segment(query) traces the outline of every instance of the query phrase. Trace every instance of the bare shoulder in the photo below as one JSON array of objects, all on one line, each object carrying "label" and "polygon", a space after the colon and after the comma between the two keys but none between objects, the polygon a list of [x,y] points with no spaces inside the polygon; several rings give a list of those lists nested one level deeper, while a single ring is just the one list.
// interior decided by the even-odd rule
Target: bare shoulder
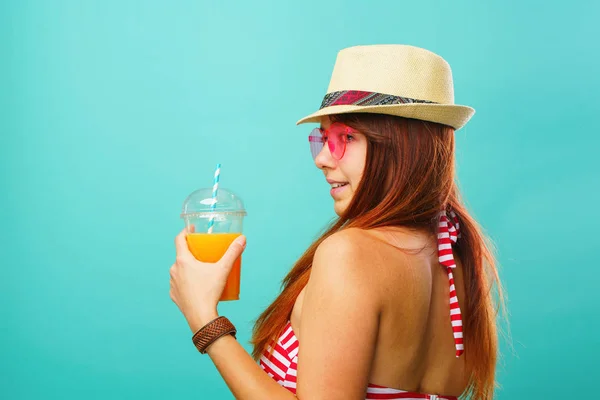
[{"label": "bare shoulder", "polygon": [[[381,235],[375,234],[374,232],[358,228],[350,228],[337,232],[327,238],[318,246],[316,255],[341,258],[353,265],[365,263],[372,266],[376,264],[387,265],[392,261],[396,269],[401,266],[402,260],[409,261],[409,257],[404,253],[393,250],[397,247],[388,241],[382,239]],[[389,259],[392,254],[394,259]]]},{"label": "bare shoulder", "polygon": [[373,281],[372,270],[374,261],[368,245],[373,241],[365,232],[359,229],[349,228],[335,233],[327,238],[318,246],[314,256],[309,282],[320,283],[328,285],[332,282],[343,282],[347,290],[351,288],[361,294],[373,294],[377,291]]},{"label": "bare shoulder", "polygon": [[382,243],[366,230],[355,228],[349,228],[344,230],[337,232],[325,239],[318,247],[315,254],[315,262],[324,265],[338,265],[345,270],[349,272],[360,273],[368,273],[373,271],[371,267],[380,262],[378,256]]},{"label": "bare shoulder", "polygon": [[[404,274],[410,273],[410,261],[408,257],[382,241],[369,231],[357,228],[350,228],[335,233],[323,241],[317,249],[313,264],[313,273],[320,274],[327,274],[330,279],[337,278],[341,275],[347,278],[360,281],[362,290],[367,291],[376,296],[386,291],[386,287],[391,285],[396,288],[402,284]],[[341,274],[336,277],[332,274]]]},{"label": "bare shoulder", "polygon": [[353,259],[356,257],[364,256],[368,256],[370,250],[375,241],[372,235],[365,230],[354,228],[348,228],[333,234],[324,240],[317,248],[317,253],[331,255],[343,256],[344,258]]},{"label": "bare shoulder", "polygon": [[373,295],[384,297],[382,301],[386,303],[402,301],[406,296],[416,296],[415,301],[422,296],[428,297],[431,284],[431,273],[430,264],[435,261],[434,249],[431,242],[425,250],[415,254],[397,249],[420,249],[426,242],[425,237],[403,232],[387,236],[378,232],[355,228],[351,228],[335,233],[322,242],[315,255],[315,259],[321,260],[321,265],[329,265],[328,260],[337,259],[341,273],[351,274],[365,283],[365,290],[371,290]]}]

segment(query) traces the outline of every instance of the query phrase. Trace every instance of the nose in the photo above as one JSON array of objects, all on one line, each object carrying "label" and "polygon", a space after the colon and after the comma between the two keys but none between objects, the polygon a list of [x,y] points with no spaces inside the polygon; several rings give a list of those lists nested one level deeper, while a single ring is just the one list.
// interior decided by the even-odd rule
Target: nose
[{"label": "nose", "polygon": [[332,157],[331,153],[327,144],[325,144],[315,159],[315,164],[319,169],[330,168],[335,168],[336,164],[336,160]]}]

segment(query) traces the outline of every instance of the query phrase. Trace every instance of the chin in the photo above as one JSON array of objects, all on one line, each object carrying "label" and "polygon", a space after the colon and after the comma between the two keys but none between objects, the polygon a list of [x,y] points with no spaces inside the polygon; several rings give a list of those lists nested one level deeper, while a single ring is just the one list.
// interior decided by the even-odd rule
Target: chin
[{"label": "chin", "polygon": [[346,209],[348,204],[348,202],[345,198],[344,200],[336,201],[335,201],[334,205],[334,209],[335,213],[339,216],[341,216]]}]

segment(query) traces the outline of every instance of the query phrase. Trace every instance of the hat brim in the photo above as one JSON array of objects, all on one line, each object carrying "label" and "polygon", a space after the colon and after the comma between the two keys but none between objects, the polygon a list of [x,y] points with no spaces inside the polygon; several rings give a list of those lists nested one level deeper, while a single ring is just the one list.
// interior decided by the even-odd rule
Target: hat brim
[{"label": "hat brim", "polygon": [[340,105],[326,107],[299,120],[296,125],[307,123],[319,123],[322,117],[327,115],[362,112],[371,113],[392,115],[434,122],[450,126],[457,130],[463,127],[475,113],[474,109],[467,106],[447,104],[436,104],[408,103],[406,104],[380,105],[374,106]]}]

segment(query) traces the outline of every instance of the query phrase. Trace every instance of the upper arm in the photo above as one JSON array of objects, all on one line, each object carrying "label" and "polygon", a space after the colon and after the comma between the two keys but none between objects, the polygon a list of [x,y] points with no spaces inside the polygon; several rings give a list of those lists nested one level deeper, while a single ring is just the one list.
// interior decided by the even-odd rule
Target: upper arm
[{"label": "upper arm", "polygon": [[310,278],[307,284],[302,308],[300,328],[300,344],[298,358],[297,394],[300,399],[364,399],[370,371],[375,351],[381,305],[374,279],[369,279],[373,272],[369,260],[360,245],[365,242],[355,234],[344,231],[331,236],[321,243],[314,256]]}]

